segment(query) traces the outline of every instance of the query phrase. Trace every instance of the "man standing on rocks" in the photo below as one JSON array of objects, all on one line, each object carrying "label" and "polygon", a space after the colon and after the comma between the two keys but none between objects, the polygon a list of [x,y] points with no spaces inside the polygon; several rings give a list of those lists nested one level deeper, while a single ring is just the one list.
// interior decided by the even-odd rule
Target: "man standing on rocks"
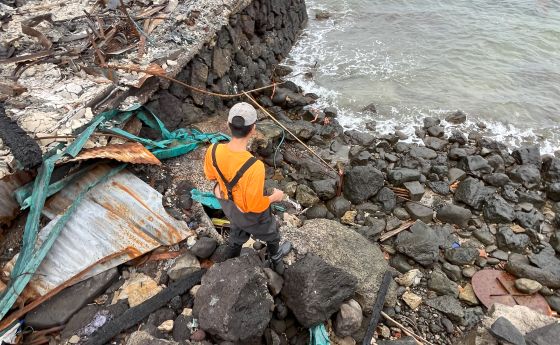
[{"label": "man standing on rocks", "polygon": [[280,236],[277,223],[271,212],[270,205],[283,199],[284,193],[276,188],[270,196],[264,195],[265,168],[263,163],[255,158],[247,149],[249,140],[255,133],[257,113],[253,106],[245,102],[241,102],[234,105],[229,112],[228,123],[232,136],[231,142],[224,144],[214,144],[207,150],[204,165],[205,174],[208,179],[217,181],[213,191],[219,201],[223,211],[231,223],[227,258],[239,256],[243,245],[251,236],[267,243],[267,251],[274,268],[278,273],[282,274],[284,268],[282,258],[291,248],[291,244],[287,242],[280,246]]}]

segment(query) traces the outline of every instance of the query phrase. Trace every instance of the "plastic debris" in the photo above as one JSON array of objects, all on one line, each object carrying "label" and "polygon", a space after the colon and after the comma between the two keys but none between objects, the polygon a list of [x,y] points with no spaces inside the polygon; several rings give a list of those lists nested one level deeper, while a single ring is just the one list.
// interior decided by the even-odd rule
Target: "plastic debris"
[{"label": "plastic debris", "polygon": [[310,333],[310,345],[330,345],[330,341],[325,327],[323,323],[316,325],[309,329]]},{"label": "plastic debris", "polygon": [[221,209],[221,206],[216,196],[211,192],[204,192],[197,189],[192,189],[191,192],[191,196],[193,200],[198,202],[205,206],[209,207],[213,209]]}]

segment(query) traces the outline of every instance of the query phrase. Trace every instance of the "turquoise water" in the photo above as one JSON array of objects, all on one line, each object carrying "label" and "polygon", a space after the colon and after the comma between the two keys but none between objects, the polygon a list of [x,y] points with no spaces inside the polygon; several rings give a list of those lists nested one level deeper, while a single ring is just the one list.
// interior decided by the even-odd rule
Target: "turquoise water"
[{"label": "turquoise water", "polygon": [[[451,111],[459,109],[468,114],[469,122],[462,127],[466,130],[474,127],[476,122],[483,122],[488,126],[484,133],[516,146],[524,142],[540,142],[545,153],[560,149],[560,1],[544,0],[493,0],[458,0],[452,1],[418,0],[413,1],[399,0],[308,0],[309,23],[300,40],[292,51],[287,63],[294,68],[292,79],[309,92],[315,92],[322,96],[321,105],[337,106],[341,114],[341,122],[348,127],[362,128],[365,122],[373,119],[378,122],[378,131],[385,132],[400,128],[413,132],[411,124],[420,122],[421,118],[428,115],[444,116]],[[371,116],[361,113],[361,109],[371,102],[376,105],[379,114]],[[327,10],[332,16],[327,20],[315,20],[315,12]],[[304,77],[303,72],[312,72],[313,78]]]}]

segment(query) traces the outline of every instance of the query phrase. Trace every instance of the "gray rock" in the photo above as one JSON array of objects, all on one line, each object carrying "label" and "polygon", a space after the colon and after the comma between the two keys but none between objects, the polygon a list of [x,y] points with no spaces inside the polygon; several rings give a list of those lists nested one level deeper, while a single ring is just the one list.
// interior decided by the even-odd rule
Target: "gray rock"
[{"label": "gray rock", "polygon": [[441,122],[438,118],[432,117],[427,117],[423,119],[423,124],[425,129],[435,126],[439,125]]},{"label": "gray rock", "polygon": [[353,144],[356,144],[360,146],[367,147],[371,146],[375,141],[376,138],[372,134],[365,132],[354,130],[350,130],[344,133],[349,136]]},{"label": "gray rock", "polygon": [[326,218],[327,218],[327,215],[329,212],[327,208],[324,204],[320,204],[310,207],[305,213],[305,215],[307,219]]},{"label": "gray rock", "polygon": [[273,270],[269,268],[264,268],[264,271],[267,277],[267,281],[270,292],[272,296],[276,296],[277,295],[281,292],[284,282],[284,280],[281,275],[280,275]]},{"label": "gray rock", "polygon": [[171,267],[167,272],[170,279],[176,281],[189,274],[200,270],[200,264],[196,256],[189,252],[187,252],[175,259],[175,261]]},{"label": "gray rock", "polygon": [[518,234],[513,232],[509,227],[501,227],[496,235],[496,241],[498,248],[506,251],[510,251],[518,253],[523,253],[529,243],[529,238],[526,234],[522,233]]},{"label": "gray rock", "polygon": [[324,180],[311,181],[311,187],[315,192],[318,197],[323,200],[330,200],[336,196],[336,185],[337,181],[334,179],[328,179]]},{"label": "gray rock", "polygon": [[488,174],[483,177],[484,181],[493,186],[498,187],[502,187],[507,184],[510,183],[510,179],[506,174],[502,173],[495,173],[491,174]]},{"label": "gray rock", "polygon": [[541,178],[540,170],[536,166],[532,165],[521,165],[514,169],[510,174],[511,179],[515,182],[520,183],[525,187],[529,189],[536,187],[540,184]]},{"label": "gray rock", "polygon": [[413,220],[420,220],[424,222],[424,223],[428,223],[432,221],[433,219],[433,211],[431,208],[416,203],[410,202],[405,203],[405,208]]},{"label": "gray rock", "polygon": [[560,182],[556,182],[558,183],[553,183],[549,184],[546,190],[547,196],[550,199],[557,202],[560,201]]},{"label": "gray rock", "polygon": [[414,181],[410,182],[406,182],[404,183],[404,187],[408,190],[410,195],[410,199],[413,201],[420,201],[425,192],[424,189],[423,185],[421,184],[417,181]]},{"label": "gray rock", "polygon": [[[424,139],[423,141],[426,146],[427,147],[436,151],[443,151],[446,147],[448,145],[448,141],[432,136],[430,136],[425,138]],[[432,135],[433,134],[439,134],[443,135],[443,133],[438,131],[436,132],[434,127],[431,127],[433,128],[428,129],[429,132],[434,128],[434,132],[428,134]]]},{"label": "gray rock", "polygon": [[485,220],[489,223],[511,223],[515,218],[515,213],[513,207],[505,200],[499,196],[495,195],[488,199],[483,207],[483,213]]},{"label": "gray rock", "polygon": [[448,153],[448,158],[452,160],[459,160],[463,158],[468,156],[468,155],[465,149],[461,148],[451,148]]},{"label": "gray rock", "polygon": [[440,295],[449,295],[454,297],[458,297],[459,293],[458,285],[448,278],[445,273],[435,268],[430,275],[428,282],[428,288],[433,291]]},{"label": "gray rock", "polygon": [[427,147],[412,147],[410,151],[410,156],[417,159],[419,158],[429,160],[433,159],[437,157],[437,152]]},{"label": "gray rock", "polygon": [[493,234],[486,228],[481,228],[474,231],[473,234],[475,238],[485,245],[491,245],[495,244],[495,238]]},{"label": "gray rock", "polygon": [[208,237],[201,237],[189,250],[196,256],[203,259],[209,258],[215,250],[218,244],[216,240],[212,238]]},{"label": "gray rock", "polygon": [[507,261],[509,256],[509,254],[508,253],[501,250],[496,250],[491,253],[491,255],[492,257],[502,261]]},{"label": "gray rock", "polygon": [[384,178],[382,173],[372,166],[357,166],[350,169],[345,173],[344,186],[344,194],[346,198],[355,204],[361,203],[376,195],[383,186],[384,184]]},{"label": "gray rock", "polygon": [[451,264],[447,262],[444,262],[442,266],[442,270],[448,277],[449,278],[454,281],[457,282],[461,280],[462,276],[461,268],[458,266]]},{"label": "gray rock", "polygon": [[349,201],[342,196],[338,196],[331,200],[327,203],[327,209],[332,213],[338,218],[342,217],[346,212],[350,210],[351,206],[351,205],[350,201]]},{"label": "gray rock", "polygon": [[447,182],[443,181],[428,181],[427,184],[430,189],[435,193],[442,195],[449,195],[450,193],[449,185]]},{"label": "gray rock", "polygon": [[[560,312],[560,296],[552,295],[551,296],[547,296],[545,297],[547,302],[552,310],[556,311],[557,313]],[[542,292],[541,290],[541,294],[543,294]]]},{"label": "gray rock", "polygon": [[401,220],[405,220],[410,219],[410,215],[408,213],[405,209],[401,207],[398,207],[393,210],[393,215],[399,219]]},{"label": "gray rock", "polygon": [[461,322],[464,316],[464,311],[460,303],[457,299],[453,297],[448,295],[444,295],[436,298],[426,300],[425,304],[441,312],[447,316],[450,320],[457,322]]},{"label": "gray rock", "polygon": [[540,209],[544,206],[545,202],[545,198],[540,194],[538,192],[532,191],[518,191],[518,202],[521,203],[531,203],[535,208]]},{"label": "gray rock", "polygon": [[444,134],[444,128],[438,125],[436,126],[432,126],[427,129],[428,136],[429,135],[433,137],[442,137]]},{"label": "gray rock", "polygon": [[460,124],[466,122],[466,114],[459,110],[458,110],[453,113],[449,115],[445,118],[446,121],[453,124]]},{"label": "gray rock", "polygon": [[203,276],[201,285],[197,292],[193,310],[193,316],[198,319],[199,327],[205,331],[222,339],[234,342],[241,342],[263,334],[272,316],[273,300],[267,289],[267,280],[265,274],[260,266],[259,259],[253,256],[243,256],[216,264]]},{"label": "gray rock", "polygon": [[535,209],[533,209],[528,212],[524,212],[520,211],[516,212],[516,220],[519,225],[526,229],[530,229],[539,230],[541,224],[544,220],[544,215]]},{"label": "gray rock", "polygon": [[189,339],[192,333],[190,325],[193,323],[193,319],[192,315],[187,315],[181,314],[175,319],[172,334],[174,340],[178,342],[182,342]]},{"label": "gray rock", "polygon": [[540,148],[536,145],[529,146],[523,147],[513,151],[512,155],[518,164],[524,165],[527,164],[531,164],[539,168],[541,167],[541,163]]},{"label": "gray rock", "polygon": [[350,274],[329,264],[319,257],[312,254],[308,254],[302,259],[287,268],[284,274],[285,280],[284,288],[282,290],[282,297],[286,304],[292,311],[300,324],[307,328],[311,327],[326,320],[339,309],[343,302],[355,293],[357,284],[357,279]]},{"label": "gray rock", "polygon": [[491,173],[493,169],[489,164],[487,160],[482,157],[478,155],[470,155],[461,159],[457,167],[469,173],[476,174],[486,174]]},{"label": "gray rock", "polygon": [[401,186],[406,182],[419,181],[422,175],[418,170],[405,168],[400,168],[389,171],[388,178],[390,183],[396,186]]},{"label": "gray rock", "polygon": [[515,281],[515,286],[518,290],[522,292],[522,293],[531,294],[538,292],[543,286],[538,282],[530,279],[524,278],[520,278]]},{"label": "gray rock", "polygon": [[310,207],[320,202],[319,198],[313,190],[309,187],[305,185],[298,185],[296,191],[296,198],[297,202],[301,204],[304,207]]},{"label": "gray rock", "polygon": [[466,144],[468,140],[462,132],[457,130],[454,130],[451,134],[448,139],[450,143],[456,143],[460,145],[464,145]]},{"label": "gray rock", "polygon": [[436,214],[436,218],[441,221],[447,223],[454,224],[465,227],[468,221],[472,216],[472,212],[465,208],[452,204],[448,204],[438,210]]},{"label": "gray rock", "polygon": [[553,323],[543,327],[530,332],[525,335],[526,345],[546,345],[558,343],[558,341],[560,338],[560,323]]},{"label": "gray rock", "polygon": [[465,171],[462,170],[457,168],[450,168],[448,172],[448,176],[450,183],[452,183],[456,181],[461,181],[467,176]]},{"label": "gray rock", "polygon": [[403,231],[397,235],[396,246],[397,251],[405,254],[424,266],[428,266],[436,262],[439,255],[439,246],[441,242],[441,239],[435,231],[420,220],[410,227],[410,231]]},{"label": "gray rock", "polygon": [[65,289],[55,296],[48,300],[32,311],[28,313],[25,319],[25,324],[37,330],[50,328],[66,324],[72,316],[87,304],[91,302],[108,288],[112,284],[118,279],[119,273],[117,268],[112,268],[106,271]]},{"label": "gray rock", "polygon": [[461,202],[470,206],[477,210],[482,208],[483,201],[490,195],[494,193],[494,189],[487,187],[480,181],[471,177],[469,177],[464,180],[460,182],[455,192],[454,199],[457,202]]},{"label": "gray rock", "polygon": [[376,200],[381,204],[384,210],[384,211],[389,212],[395,209],[397,200],[396,197],[395,193],[390,189],[386,187],[382,187],[379,191],[376,196]]},{"label": "gray rock", "polygon": [[[555,268],[546,267],[542,268],[532,265],[527,257],[519,254],[511,254],[506,265],[506,270],[513,275],[534,280],[550,288],[560,288],[560,276]],[[556,260],[552,263],[558,263]]]},{"label": "gray rock", "polygon": [[361,326],[363,318],[362,310],[358,302],[352,299],[348,300],[350,301],[345,302],[341,305],[340,309],[336,316],[334,324],[334,329],[337,336],[342,337],[350,336],[359,330]]},{"label": "gray rock", "polygon": [[445,250],[445,258],[451,263],[457,265],[470,265],[474,264],[475,260],[479,256],[479,252],[476,248],[462,247],[456,248],[449,248]]},{"label": "gray rock", "polygon": [[[362,307],[365,313],[371,313],[372,308],[384,273],[389,267],[378,245],[372,243],[353,230],[337,222],[323,219],[307,220],[301,228],[282,227],[281,232],[285,239],[291,241],[296,252],[301,254],[312,253],[322,258],[328,263],[356,277],[358,281],[357,290],[354,298]],[[392,305],[396,304],[395,284],[391,284],[385,304]]]},{"label": "gray rock", "polygon": [[514,345],[525,345],[525,339],[521,333],[510,321],[503,317],[500,317],[492,324],[490,329],[493,335],[499,339],[510,343]]},{"label": "gray rock", "polygon": [[551,158],[550,160],[546,161],[544,165],[543,166],[543,173],[545,180],[550,181],[548,182],[555,183],[560,182],[560,158]]}]

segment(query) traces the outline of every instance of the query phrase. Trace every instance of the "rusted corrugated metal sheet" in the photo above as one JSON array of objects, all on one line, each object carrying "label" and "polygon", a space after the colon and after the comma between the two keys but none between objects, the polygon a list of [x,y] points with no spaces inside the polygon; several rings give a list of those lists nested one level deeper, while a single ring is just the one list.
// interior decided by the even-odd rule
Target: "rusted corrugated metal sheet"
[{"label": "rusted corrugated metal sheet", "polygon": [[19,187],[31,181],[33,174],[29,172],[20,171],[14,174],[6,176],[0,180],[0,224],[7,224],[16,217],[19,212],[20,207],[12,193]]},{"label": "rusted corrugated metal sheet", "polygon": [[161,165],[161,162],[149,151],[140,143],[132,142],[127,143],[110,145],[106,146],[88,149],[84,150],[75,158],[68,161],[79,161],[93,159],[100,159],[104,158],[116,160],[121,162],[137,164],[144,164]]},{"label": "rusted corrugated metal sheet", "polygon": [[[27,288],[30,295],[34,293],[41,295],[58,286],[101,259],[117,253],[123,254],[111,260],[95,266],[84,278],[89,277],[121,264],[163,245],[170,245],[180,242],[193,233],[183,221],[178,221],[167,214],[162,205],[162,195],[131,173],[125,170],[89,191],[63,230],[39,268]],[[50,199],[45,206],[43,214],[53,220],[39,233],[39,243],[45,238],[57,219],[72,202],[85,182],[105,173],[111,168],[103,165],[85,174],[81,179],[66,187]]]}]

